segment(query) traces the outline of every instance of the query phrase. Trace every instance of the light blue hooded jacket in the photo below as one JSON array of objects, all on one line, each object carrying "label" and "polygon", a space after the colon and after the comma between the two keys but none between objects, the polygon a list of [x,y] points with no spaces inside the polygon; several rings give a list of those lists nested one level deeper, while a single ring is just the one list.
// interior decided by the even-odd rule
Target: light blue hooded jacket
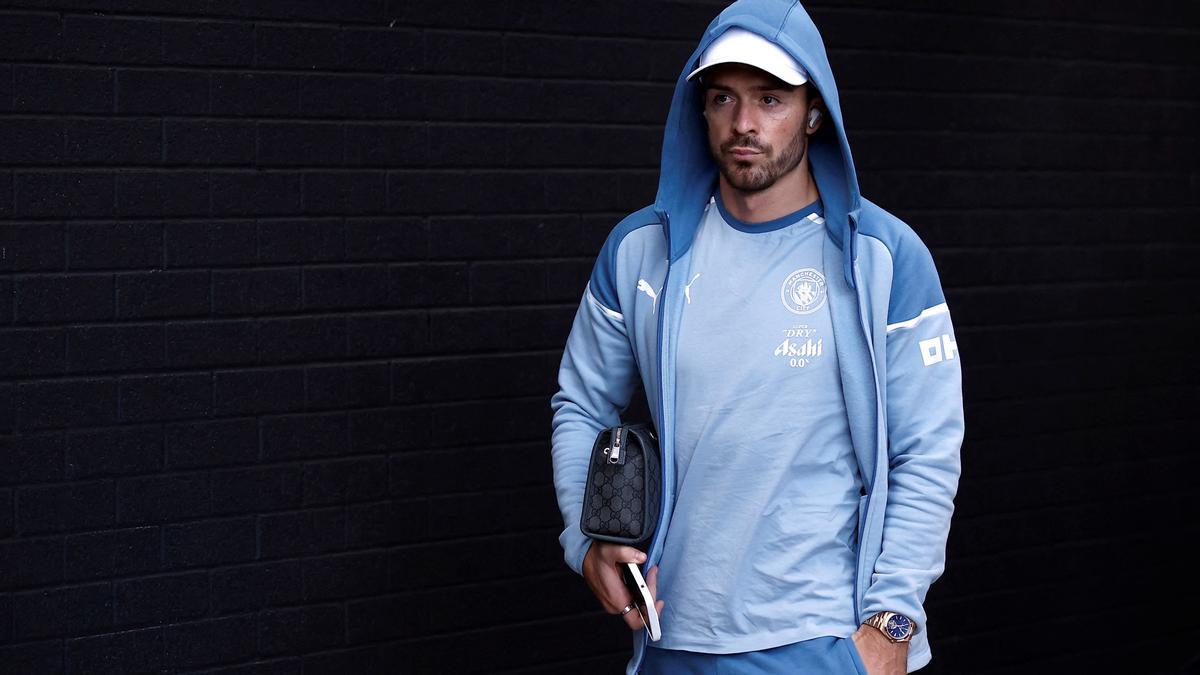
[{"label": "light blue hooded jacket", "polygon": [[[601,249],[575,315],[559,371],[559,391],[551,398],[553,475],[565,527],[559,538],[567,564],[579,574],[590,543],[578,527],[592,441],[601,429],[619,423],[640,377],[661,442],[663,493],[658,529],[648,549],[644,572],[660,560],[674,505],[674,404],[678,389],[690,383],[676,380],[674,367],[684,285],[689,276],[690,247],[705,207],[717,184],[718,170],[709,153],[698,85],[685,79],[711,41],[734,25],[754,32],[785,48],[807,71],[823,98],[831,128],[815,136],[809,146],[809,164],[821,196],[830,246],[825,246],[826,268],[843,270],[827,277],[827,292],[852,442],[866,486],[860,501],[855,599],[859,623],[882,609],[903,613],[920,627],[909,648],[909,671],[925,666],[931,658],[923,603],[929,586],[941,575],[960,467],[959,453],[964,431],[960,361],[950,316],[934,262],[926,246],[906,223],[861,196],[840,110],[837,88],[818,29],[799,2],[780,0],[738,0],[712,21],[678,78],[666,126],[656,202],[618,222]],[[635,632],[627,675],[638,673],[646,646],[645,631]],[[637,290],[642,281],[658,291],[653,295]],[[713,546],[723,546],[721,531],[713,531]],[[736,367],[737,355],[730,355],[729,367]]]}]

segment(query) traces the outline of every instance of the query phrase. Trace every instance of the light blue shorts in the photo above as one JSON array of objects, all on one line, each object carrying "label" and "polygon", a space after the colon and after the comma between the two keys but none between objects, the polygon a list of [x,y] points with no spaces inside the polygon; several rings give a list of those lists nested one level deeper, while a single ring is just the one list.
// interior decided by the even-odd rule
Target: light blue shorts
[{"label": "light blue shorts", "polygon": [[821,637],[763,650],[726,654],[713,654],[681,650],[655,648],[647,645],[640,673],[644,675],[776,675],[783,673],[810,675],[867,675],[866,669],[851,638]]}]

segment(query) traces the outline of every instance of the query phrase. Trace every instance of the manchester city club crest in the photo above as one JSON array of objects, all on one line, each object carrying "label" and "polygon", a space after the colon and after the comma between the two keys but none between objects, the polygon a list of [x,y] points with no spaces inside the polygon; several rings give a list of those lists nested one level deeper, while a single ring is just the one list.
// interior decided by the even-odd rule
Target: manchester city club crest
[{"label": "manchester city club crest", "polygon": [[809,314],[817,310],[824,304],[826,297],[826,284],[825,279],[819,271],[813,268],[804,268],[795,271],[786,277],[781,288],[781,296],[784,306],[790,311],[797,314]]}]

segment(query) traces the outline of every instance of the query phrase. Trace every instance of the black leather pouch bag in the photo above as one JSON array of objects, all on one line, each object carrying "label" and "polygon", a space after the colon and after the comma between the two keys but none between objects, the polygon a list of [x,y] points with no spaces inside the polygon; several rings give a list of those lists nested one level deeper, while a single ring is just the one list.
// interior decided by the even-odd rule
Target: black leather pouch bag
[{"label": "black leather pouch bag", "polygon": [[598,434],[592,450],[585,490],[580,526],[584,534],[595,539],[634,546],[646,545],[653,535],[658,521],[661,492],[661,461],[657,437],[652,426],[647,422],[606,428]]}]

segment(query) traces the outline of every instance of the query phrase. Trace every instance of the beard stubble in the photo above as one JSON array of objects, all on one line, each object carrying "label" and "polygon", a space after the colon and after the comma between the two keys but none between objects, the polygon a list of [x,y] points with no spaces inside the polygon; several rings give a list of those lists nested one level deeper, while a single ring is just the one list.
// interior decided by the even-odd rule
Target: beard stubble
[{"label": "beard stubble", "polygon": [[[793,170],[799,165],[805,154],[807,146],[807,137],[803,130],[799,130],[779,155],[772,157],[771,149],[765,146],[754,135],[736,136],[717,148],[710,143],[710,151],[718,165],[722,174],[730,185],[744,192],[755,192],[767,189],[776,183],[780,177]],[[729,154],[731,148],[739,146],[751,148],[763,152],[766,163],[756,168],[752,163],[736,159]]]}]

